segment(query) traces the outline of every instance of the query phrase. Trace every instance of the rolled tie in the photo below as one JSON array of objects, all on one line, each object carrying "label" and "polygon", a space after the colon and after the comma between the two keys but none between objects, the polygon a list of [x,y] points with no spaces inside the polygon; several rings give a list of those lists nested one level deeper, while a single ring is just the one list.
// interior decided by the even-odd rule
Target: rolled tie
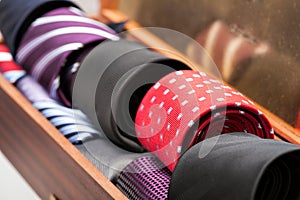
[{"label": "rolled tie", "polygon": [[110,180],[115,183],[117,177],[124,167],[125,167],[132,161],[138,157],[142,156],[144,154],[133,153],[125,150],[115,145],[108,139],[104,133],[100,131],[95,128],[87,117],[79,110],[67,108],[67,107],[60,105],[54,101],[41,101],[33,104],[35,108],[39,110],[70,142],[74,144],[77,149],[96,167]]},{"label": "rolled tie", "polygon": [[72,101],[73,107],[81,109],[90,119],[100,129],[117,145],[127,150],[137,152],[143,152],[144,149],[136,138],[134,120],[138,106],[149,88],[165,75],[177,70],[186,69],[190,68],[179,61],[169,58],[150,50],[146,47],[138,43],[121,39],[117,41],[104,41],[96,47],[86,56],[77,72],[73,87]]},{"label": "rolled tie", "polygon": [[120,174],[117,180],[116,185],[130,200],[163,200],[167,199],[168,194],[168,190],[171,176],[171,172],[154,156],[148,155],[150,156],[145,156],[138,158],[130,163],[130,164],[126,166]]},{"label": "rolled tie", "polygon": [[[74,144],[81,143],[92,138],[97,137],[98,131],[94,129],[82,112],[78,110],[74,110],[67,108],[52,100],[42,86],[41,86],[34,80],[30,76],[26,75],[25,71],[11,59],[11,55],[9,51],[5,45],[0,45],[0,55],[6,55],[7,60],[2,57],[4,61],[0,61],[0,72],[6,77],[8,81],[15,84],[16,86],[23,94],[33,105],[36,108],[50,121],[53,125],[57,127],[60,132]],[[74,113],[79,116],[77,122],[74,118]]]},{"label": "rolled tie", "polygon": [[16,59],[29,74],[46,88],[52,98],[57,98],[56,90],[60,87],[60,73],[63,66],[68,60],[68,56],[77,50],[79,50],[85,54],[84,49],[88,51],[102,41],[107,39],[114,40],[119,40],[114,31],[104,24],[88,18],[78,9],[74,7],[63,7],[48,12],[35,20],[32,23],[22,38],[20,45],[17,50]]},{"label": "rolled tie", "polygon": [[178,159],[182,153],[192,146],[206,138],[226,133],[237,132],[251,133],[263,138],[273,138],[274,132],[269,122],[262,112],[257,109],[250,100],[246,98],[240,93],[203,72],[198,72],[188,70],[171,73],[165,76],[149,89],[139,106],[135,121],[136,125],[136,134],[140,142],[146,150],[154,153],[172,171],[173,171]]},{"label": "rolled tie", "polygon": [[[190,68],[178,61],[166,57],[150,50],[146,47],[137,43],[119,39],[115,32],[105,25],[101,23],[86,17],[81,11],[74,7],[63,7],[49,11],[33,20],[23,35],[17,50],[16,59],[27,72],[47,90],[51,98],[55,99],[67,105],[81,110],[88,115],[97,128],[102,129],[113,142],[121,147],[134,152],[142,152],[144,150],[139,143],[134,133],[134,119],[138,104],[149,87],[162,77],[172,71]],[[88,77],[82,74],[78,75],[78,70],[83,68],[88,71]],[[139,78],[139,80],[147,79],[146,83],[136,82]],[[115,87],[126,86],[117,91]],[[165,68],[158,67],[153,65],[165,65]],[[97,113],[95,119],[94,112]],[[75,104],[72,103],[75,98]],[[127,123],[130,118],[131,122]],[[73,94],[74,90],[76,98]],[[113,104],[117,106],[110,106]]]},{"label": "rolled tie", "polygon": [[[299,199],[300,195],[299,187],[300,169],[300,147],[286,142],[267,139],[262,139],[252,134],[238,133],[232,133],[210,138],[199,143],[184,153],[177,165],[172,175],[169,189],[168,198],[173,200],[182,199],[203,199],[208,200],[219,199],[230,200],[234,199],[247,200],[278,200],[285,199],[294,200]],[[208,150],[210,153],[203,155],[202,153]]]},{"label": "rolled tie", "polygon": [[105,175],[110,180],[115,181],[121,170],[129,164],[133,160],[142,155],[140,154],[133,153],[122,149],[113,144],[103,133],[99,131],[92,125],[87,117],[79,110],[68,108],[51,99],[45,89],[29,76],[12,60],[7,48],[3,45],[0,45],[0,71],[8,81],[15,84],[16,86],[23,94],[43,116],[49,120],[51,124],[57,128],[69,141],[75,145],[77,149]]},{"label": "rolled tie", "polygon": [[13,58],[9,50],[6,45],[2,44],[0,44],[0,71],[7,80],[11,83],[15,83],[17,80],[26,75],[26,72],[17,65],[14,63]]},{"label": "rolled tie", "polygon": [[18,0],[0,0],[0,29],[4,37],[5,42],[8,46],[14,57],[16,55],[16,51],[22,38],[28,27],[34,20],[42,15],[47,12],[57,8],[73,6],[73,7],[77,7],[72,1],[68,0],[32,0],[28,1]]}]

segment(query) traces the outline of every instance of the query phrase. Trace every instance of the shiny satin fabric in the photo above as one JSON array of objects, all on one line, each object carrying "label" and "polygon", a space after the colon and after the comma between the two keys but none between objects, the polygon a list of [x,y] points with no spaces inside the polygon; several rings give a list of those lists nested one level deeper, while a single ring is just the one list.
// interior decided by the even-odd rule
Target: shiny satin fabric
[{"label": "shiny satin fabric", "polygon": [[[114,182],[121,171],[125,167],[133,160],[145,154],[132,153],[116,146],[109,140],[103,132],[99,131],[93,126],[89,120],[81,111],[65,107],[48,99],[47,101],[41,101],[33,103],[34,107],[38,109],[70,142],[74,144],[77,149],[92,163],[110,180]],[[20,89],[27,86],[23,84],[27,78],[25,77],[18,82],[17,84]],[[36,89],[33,96],[39,96]],[[33,98],[30,95],[26,98]],[[22,93],[26,95],[26,91]]]},{"label": "shiny satin fabric", "polygon": [[22,77],[26,75],[26,72],[13,62],[13,57],[10,52],[6,45],[2,44],[0,44],[0,71],[3,75],[10,83],[14,83]]},{"label": "shiny satin fabric", "polygon": [[300,147],[286,142],[267,139],[262,139],[252,134],[238,133],[232,133],[208,139],[196,145],[187,151],[181,158],[172,175],[169,190],[169,199],[175,200],[184,199],[202,199],[209,200],[220,199],[229,200],[235,199],[244,200],[279,200],[284,199],[295,200],[300,198],[299,184],[300,172]]},{"label": "shiny satin fabric", "polygon": [[140,154],[129,152],[120,148],[115,145],[101,132],[94,128],[94,127],[89,120],[81,111],[65,107],[49,97],[48,93],[44,90],[45,89],[23,71],[13,60],[8,50],[4,45],[0,45],[0,71],[8,81],[15,84],[16,86],[41,114],[49,120],[70,142],[74,144],[79,151],[103,173],[106,177],[112,181],[115,181],[122,169],[127,166],[130,162],[139,157],[146,154]]},{"label": "shiny satin fabric", "polygon": [[148,89],[162,77],[170,72],[182,69],[188,69],[188,66],[179,61],[169,58],[150,50],[146,47],[138,43],[121,39],[117,41],[104,41],[92,50],[84,59],[78,71],[73,87],[72,101],[73,107],[78,108],[85,112],[96,126],[100,129],[116,144],[121,147],[130,151],[139,152],[145,151],[135,136],[134,121],[138,106]]},{"label": "shiny satin fabric", "polygon": [[[152,73],[151,80],[152,85],[161,77],[173,70],[188,69],[188,67],[182,63],[158,54],[135,42],[124,41],[108,42],[99,46],[85,57],[82,62],[82,67],[75,59],[73,64],[78,64],[77,69],[86,67],[89,71],[93,71],[94,75],[82,77],[86,80],[75,86],[71,86],[75,91],[83,90],[82,93],[88,91],[93,92],[86,95],[78,95],[78,98],[85,98],[84,101],[78,100],[73,106],[82,110],[90,117],[94,124],[100,123],[99,129],[102,129],[113,142],[121,147],[131,151],[140,152],[144,151],[134,135],[134,123],[128,126],[126,125],[128,116],[123,116],[124,112],[128,112],[128,107],[134,105],[130,114],[135,115],[135,110],[148,86],[136,85],[135,77],[147,77],[148,70],[156,69],[156,73]],[[70,23],[62,18],[57,22],[53,20],[48,20],[49,17],[57,17],[55,13],[62,16],[62,11],[68,10],[77,14],[82,15],[83,14],[74,8],[64,7],[62,2],[62,8],[55,9],[34,20],[29,28],[27,26],[27,32],[20,37],[21,43],[18,47],[16,58],[29,73],[44,86],[51,96],[55,98],[56,91],[60,88],[60,83],[65,81],[59,75],[63,66],[66,62],[70,63],[69,56],[77,50],[90,45],[83,42],[94,34],[88,27],[84,27],[83,35],[78,36],[73,34],[74,27],[70,27],[66,27],[67,31],[62,27]],[[143,87],[142,89],[137,88],[138,91],[132,91],[131,96],[124,97],[125,91],[116,92],[116,99],[112,99],[111,97],[117,83],[121,86],[121,81],[126,85],[131,85],[133,87]],[[117,116],[116,123],[113,118],[111,105],[112,101],[116,102],[115,112],[122,113]],[[65,37],[67,41],[73,43],[57,47],[54,47],[58,41],[65,41],[61,37]],[[102,31],[100,23],[95,21],[84,26],[98,23],[98,28],[92,29],[97,33],[102,32],[109,33]],[[69,89],[66,89],[62,91],[58,91],[58,99],[64,102],[66,95],[59,93]],[[154,63],[167,66],[168,70],[153,67]],[[104,37],[113,40],[118,40],[119,38],[113,34],[108,34],[112,37]],[[94,110],[96,106],[97,118],[93,121],[94,117],[90,110]],[[101,81],[88,86],[87,82],[91,79],[94,81]],[[127,80],[120,80],[119,79],[128,75],[130,70],[132,72]],[[123,105],[126,100],[136,99],[128,105]],[[56,30],[53,24],[59,24],[60,29]],[[96,97],[96,103],[87,103],[87,101],[93,101]],[[9,32],[4,32],[4,38],[10,34]],[[6,5],[10,8],[14,8],[11,3]],[[64,31],[70,32],[70,36],[66,35]],[[117,126],[122,122],[125,127]],[[73,25],[77,30],[79,24]],[[70,19],[76,24],[78,21]],[[87,96],[93,100],[86,100]],[[95,86],[100,87],[93,90]],[[93,108],[84,109],[89,106]],[[48,26],[48,21],[52,22]],[[85,22],[89,19],[85,18]],[[99,40],[103,40],[103,36]],[[96,73],[97,77],[93,77]],[[62,53],[58,54],[60,50]],[[80,52],[84,54],[87,52]],[[77,54],[78,57],[82,56]]]},{"label": "shiny satin fabric", "polygon": [[[73,52],[80,51],[82,55],[86,55],[88,51],[105,39],[118,40],[119,38],[114,31],[104,24],[89,18],[82,12],[80,10],[73,7],[62,7],[50,11],[34,20],[23,36],[17,51],[16,58],[17,62],[36,80],[47,90],[52,98],[60,100],[57,96],[57,91],[60,86],[61,82],[60,72]],[[72,62],[80,63],[83,56],[77,56],[79,57]]]},{"label": "shiny satin fabric", "polygon": [[66,7],[70,6],[77,7],[72,1],[66,0],[32,0],[28,1],[18,0],[0,0],[0,29],[4,37],[4,41],[14,56],[16,53],[16,51],[23,36],[27,29],[34,20],[42,15],[47,12],[56,8],[62,7]]}]

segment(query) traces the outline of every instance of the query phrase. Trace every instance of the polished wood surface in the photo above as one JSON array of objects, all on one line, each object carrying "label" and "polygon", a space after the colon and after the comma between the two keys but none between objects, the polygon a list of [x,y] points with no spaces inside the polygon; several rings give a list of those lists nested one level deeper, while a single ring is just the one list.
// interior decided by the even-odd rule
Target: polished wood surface
[{"label": "polished wood surface", "polygon": [[59,199],[67,200],[82,199],[126,199],[126,197],[80,153],[56,128],[51,125],[49,121],[40,114],[22,95],[18,90],[11,85],[0,75],[0,96],[1,100],[0,107],[0,149],[42,199],[49,199],[49,196],[54,195]]},{"label": "polished wood surface", "polygon": [[[208,72],[200,66],[190,60],[183,55],[178,51],[148,31],[146,30],[142,30],[140,25],[134,21],[129,19],[126,15],[121,12],[117,10],[107,9],[103,9],[101,13],[103,17],[113,22],[118,22],[126,20],[129,20],[125,27],[132,35],[135,38],[147,46],[153,46],[160,47],[154,50],[172,58],[174,58],[182,61],[188,65],[194,70],[198,70],[200,69]],[[253,101],[260,110],[267,116],[271,123],[274,129],[276,135],[275,139],[282,139],[298,145],[300,145],[300,132],[268,110]],[[138,32],[137,29],[140,29]]]},{"label": "polished wood surface", "polygon": [[[0,107],[0,149],[28,182],[42,199],[48,199],[51,197],[64,200],[71,199],[127,199],[124,195],[92,165],[68,140],[59,133],[57,129],[50,124],[21,94],[0,75],[0,96],[1,100]],[[295,129],[273,114],[264,108],[257,104],[258,107],[267,115],[275,130],[276,134],[275,138],[279,140],[285,140],[296,144],[300,144],[300,132]],[[148,31],[133,31],[133,36],[140,41],[147,45],[152,45],[170,49],[173,53],[166,56],[179,59],[191,66],[196,66],[184,56]],[[118,1],[111,1],[102,1],[101,16],[95,16],[95,18],[114,22],[119,22],[128,19],[127,16],[117,10],[118,5]],[[133,21],[129,21],[125,27],[129,31],[140,27],[140,25]],[[161,52],[166,54],[166,51]]]},{"label": "polished wood surface", "polygon": [[119,5],[119,0],[100,0],[100,7],[101,5],[100,11],[104,9],[118,9]]}]

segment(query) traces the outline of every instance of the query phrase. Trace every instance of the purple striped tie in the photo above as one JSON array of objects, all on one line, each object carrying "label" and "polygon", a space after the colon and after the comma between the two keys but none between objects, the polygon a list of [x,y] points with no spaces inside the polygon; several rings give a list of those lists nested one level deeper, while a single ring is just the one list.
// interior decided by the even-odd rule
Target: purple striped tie
[{"label": "purple striped tie", "polygon": [[33,78],[42,84],[51,95],[51,97],[56,98],[56,92],[52,91],[58,89],[60,77],[59,76],[61,69],[71,53],[77,50],[82,49],[88,46],[87,50],[91,50],[91,46],[99,44],[102,41],[108,39],[113,40],[117,40],[119,39],[113,30],[101,23],[88,18],[78,9],[71,7],[69,8],[61,8],[53,10],[47,13],[34,21],[29,28],[23,38],[17,51],[17,60],[26,71],[31,74]]}]

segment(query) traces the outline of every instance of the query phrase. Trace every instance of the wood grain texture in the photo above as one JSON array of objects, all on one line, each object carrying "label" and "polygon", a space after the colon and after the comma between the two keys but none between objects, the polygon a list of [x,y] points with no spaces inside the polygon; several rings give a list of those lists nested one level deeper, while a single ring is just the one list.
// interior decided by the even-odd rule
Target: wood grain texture
[{"label": "wood grain texture", "polygon": [[119,5],[119,0],[100,0],[100,4],[101,6],[100,10],[105,9],[118,9]]},{"label": "wood grain texture", "polygon": [[42,199],[48,199],[52,193],[59,199],[65,200],[84,199],[126,199],[126,197],[102,174],[64,137],[60,134],[56,128],[51,125],[49,121],[42,116],[21,94],[0,75],[0,96],[1,100],[0,107],[0,149],[8,158],[26,180]]},{"label": "wood grain texture", "polygon": [[[0,148],[3,152],[22,175],[34,189],[42,199],[48,199],[52,193],[59,199],[65,200],[72,199],[127,199],[124,195],[108,180],[66,139],[36,110],[32,106],[23,96],[0,75],[0,96],[1,100],[0,107]],[[276,134],[276,139],[282,139],[296,144],[300,144],[300,133],[282,120],[264,108],[256,104],[267,116],[275,129]],[[127,19],[126,15],[116,10],[118,1],[103,1],[101,15],[94,17],[98,19],[105,19],[114,22],[118,22]],[[147,32],[135,32],[134,37],[140,41],[147,45],[156,43],[164,48],[171,48],[170,46],[152,34]],[[166,56],[179,59],[191,66],[195,66],[187,58],[179,53],[171,54]],[[129,21],[125,27],[129,31],[140,27],[135,21]],[[3,40],[0,35],[0,42]],[[174,53],[178,51],[172,49]]]},{"label": "wood grain texture", "polygon": [[[139,24],[132,20],[129,20],[125,27],[132,35],[135,38],[147,46],[154,46],[160,48],[154,49],[156,51],[172,58],[177,59],[185,63],[189,66],[194,70],[201,70],[206,72],[210,74],[207,70],[193,62],[183,55],[178,51],[148,31],[144,30],[136,31],[136,29],[140,29],[141,27]],[[290,125],[259,104],[252,100],[255,104],[267,117],[270,121],[274,129],[276,135],[277,135],[276,139],[282,139],[298,145],[300,145],[300,132],[295,129]],[[127,16],[121,12],[117,10],[103,9],[101,13],[104,17],[113,22],[118,22],[128,20]],[[231,86],[227,83],[223,83],[225,84]],[[167,53],[171,51],[173,53]],[[164,51],[167,49],[169,51]],[[163,51],[160,49],[164,49]]]}]

